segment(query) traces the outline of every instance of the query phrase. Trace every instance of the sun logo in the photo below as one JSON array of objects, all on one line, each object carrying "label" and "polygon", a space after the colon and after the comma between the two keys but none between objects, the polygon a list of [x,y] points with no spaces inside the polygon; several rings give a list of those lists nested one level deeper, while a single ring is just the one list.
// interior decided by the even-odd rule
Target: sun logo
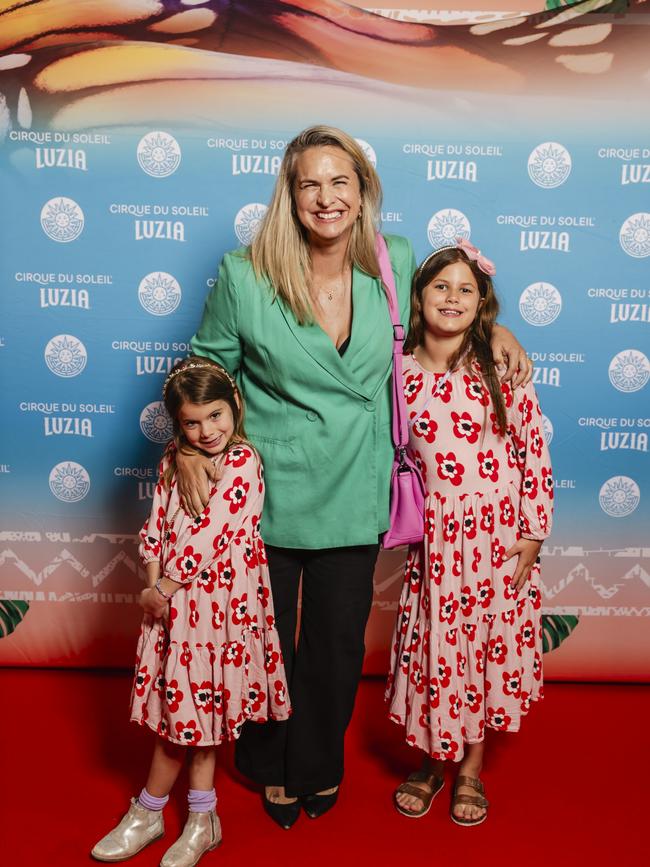
[{"label": "sun logo", "polygon": [[141,281],[138,288],[138,296],[140,304],[145,310],[153,315],[162,316],[170,314],[179,306],[181,299],[181,288],[178,282],[172,275],[165,272],[152,272],[144,277]]},{"label": "sun logo", "polygon": [[72,503],[82,500],[88,493],[90,489],[90,476],[84,467],[78,463],[71,461],[64,461],[53,467],[49,475],[49,487],[54,496],[63,502]]},{"label": "sun logo", "polygon": [[639,212],[626,219],[621,228],[619,234],[619,241],[623,250],[629,255],[636,258],[643,258],[650,255],[650,213]]},{"label": "sun logo", "polygon": [[554,429],[551,421],[546,415],[542,415],[542,425],[543,433],[547,446],[552,442],[553,437],[554,433]]},{"label": "sun logo", "polygon": [[140,415],[140,427],[143,434],[151,441],[157,443],[166,443],[172,438],[173,432],[173,426],[172,421],[162,401],[158,401],[147,404],[142,411]]},{"label": "sun logo", "polygon": [[360,146],[371,165],[376,168],[377,164],[377,160],[376,153],[373,147],[365,140],[360,138],[355,138],[356,141]]},{"label": "sun logo", "polygon": [[562,298],[556,287],[549,283],[540,282],[529,285],[522,293],[519,300],[519,307],[522,318],[532,326],[545,326],[553,322],[560,314],[562,307]]},{"label": "sun logo", "polygon": [[73,335],[62,334],[54,337],[47,343],[44,353],[45,362],[52,373],[58,376],[68,378],[76,376],[82,372],[86,365],[87,359],[87,352],[83,343]]},{"label": "sun logo", "polygon": [[434,249],[445,246],[455,244],[458,237],[469,239],[471,230],[469,220],[461,211],[454,209],[445,209],[437,212],[432,216],[428,224],[427,231],[429,242]]},{"label": "sun logo", "polygon": [[637,350],[631,349],[622,351],[615,356],[610,363],[608,372],[610,381],[617,390],[624,392],[636,392],[644,387],[650,377],[650,363],[645,354]]},{"label": "sun logo", "polygon": [[60,243],[68,243],[79,237],[84,227],[84,214],[79,205],[72,199],[65,197],[52,198],[43,206],[40,216],[41,227],[49,238]]},{"label": "sun logo", "polygon": [[242,245],[247,246],[251,244],[256,235],[259,230],[262,220],[267,210],[267,206],[257,203],[252,203],[244,206],[239,210],[235,218],[234,225],[234,229],[237,237]]},{"label": "sun logo", "polygon": [[572,166],[571,156],[566,148],[557,142],[546,142],[537,146],[530,154],[528,160],[528,173],[531,180],[538,186],[544,188],[556,188],[565,182],[569,176]]},{"label": "sun logo", "polygon": [[634,480],[625,476],[617,476],[609,479],[602,486],[599,493],[599,502],[603,511],[612,517],[624,517],[634,512],[640,501],[640,488]]},{"label": "sun logo", "polygon": [[137,161],[144,172],[153,177],[159,178],[166,177],[174,173],[180,165],[181,159],[181,150],[179,144],[173,136],[165,132],[155,131],[147,134],[141,138],[137,146]]}]

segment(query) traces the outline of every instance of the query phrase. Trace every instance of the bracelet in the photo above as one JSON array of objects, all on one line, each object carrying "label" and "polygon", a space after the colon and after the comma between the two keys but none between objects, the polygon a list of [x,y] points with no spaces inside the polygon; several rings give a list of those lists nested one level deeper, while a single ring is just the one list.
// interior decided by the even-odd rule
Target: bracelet
[{"label": "bracelet", "polygon": [[162,579],[160,577],[155,583],[154,587],[163,598],[167,600],[172,600],[172,594],[169,594],[162,589],[160,585]]}]

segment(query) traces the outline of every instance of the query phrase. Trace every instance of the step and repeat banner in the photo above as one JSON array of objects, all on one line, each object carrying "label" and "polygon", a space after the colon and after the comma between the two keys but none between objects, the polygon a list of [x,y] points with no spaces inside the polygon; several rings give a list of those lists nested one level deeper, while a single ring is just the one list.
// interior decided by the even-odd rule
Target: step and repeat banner
[{"label": "step and repeat banner", "polygon": [[[368,10],[341,3],[95,2],[0,3],[1,405],[0,664],[130,666],[140,614],[136,602],[144,578],[136,559],[136,535],[150,506],[159,455],[171,432],[161,401],[161,383],[174,363],[185,356],[223,252],[250,242],[267,205],[286,142],[306,125],[323,122],[343,127],[360,140],[384,183],[383,231],[410,237],[419,258],[458,235],[472,239],[497,265],[502,316],[535,360],[535,376],[556,475],[556,523],[542,556],[547,674],[562,678],[642,680],[650,675],[650,573],[648,440],[650,433],[650,138],[647,119],[647,4],[582,3],[526,13],[478,11],[437,13],[428,4]],[[367,672],[383,673],[400,588],[403,551],[381,555],[368,640]]]}]

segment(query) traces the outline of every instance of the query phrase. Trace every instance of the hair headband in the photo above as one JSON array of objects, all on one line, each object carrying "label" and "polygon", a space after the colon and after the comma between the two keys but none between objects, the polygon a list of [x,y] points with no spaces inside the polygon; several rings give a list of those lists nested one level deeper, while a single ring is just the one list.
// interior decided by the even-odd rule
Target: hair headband
[{"label": "hair headband", "polygon": [[422,263],[417,270],[416,276],[419,276],[430,260],[440,252],[451,249],[458,249],[464,252],[469,260],[475,261],[478,267],[482,272],[491,277],[496,274],[496,268],[493,262],[486,257],[482,255],[480,250],[473,245],[466,239],[458,236],[455,244],[447,245],[434,250]]},{"label": "hair headband", "polygon": [[224,374],[230,383],[234,391],[236,391],[236,384],[234,380],[227,370],[220,365],[216,364],[196,363],[192,362],[173,371],[168,375],[163,384],[162,394],[164,399],[169,384],[173,378],[180,374],[192,369],[206,369],[217,370]]}]

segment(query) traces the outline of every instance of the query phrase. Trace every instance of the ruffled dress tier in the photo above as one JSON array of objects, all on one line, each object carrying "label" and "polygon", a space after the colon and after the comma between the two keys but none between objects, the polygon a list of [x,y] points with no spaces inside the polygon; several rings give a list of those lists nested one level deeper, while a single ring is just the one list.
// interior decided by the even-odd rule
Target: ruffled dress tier
[{"label": "ruffled dress tier", "polygon": [[505,562],[503,556],[521,535],[542,541],[550,532],[553,492],[550,460],[543,434],[542,417],[532,384],[514,391],[506,383],[502,386],[508,421],[506,436],[499,435],[491,398],[478,364],[456,370],[445,379],[424,369],[412,355],[404,359],[404,390],[411,422],[409,448],[422,473],[426,487],[424,543],[410,547],[392,645],[391,666],[386,695],[391,719],[405,727],[406,741],[437,759],[461,760],[465,743],[481,742],[486,726],[503,731],[517,731],[532,702],[542,698],[541,596],[538,586],[539,568],[536,564],[522,590],[516,593],[509,586],[518,557]]},{"label": "ruffled dress tier", "polygon": [[264,498],[263,472],[259,458],[252,446],[241,444],[231,448],[220,460],[222,477],[211,490],[208,505],[199,517],[191,518],[181,509],[175,477],[167,489],[162,477],[169,464],[169,455],[164,456],[150,516],[141,532],[140,556],[143,563],[158,559],[162,575],[182,584],[170,602],[168,621],[144,616],[137,650],[136,670],[131,699],[131,720],[146,725],[171,742],[192,746],[209,746],[237,738],[245,721],[285,720],[291,712],[278,634],[276,630],[265,548],[258,529]]}]

